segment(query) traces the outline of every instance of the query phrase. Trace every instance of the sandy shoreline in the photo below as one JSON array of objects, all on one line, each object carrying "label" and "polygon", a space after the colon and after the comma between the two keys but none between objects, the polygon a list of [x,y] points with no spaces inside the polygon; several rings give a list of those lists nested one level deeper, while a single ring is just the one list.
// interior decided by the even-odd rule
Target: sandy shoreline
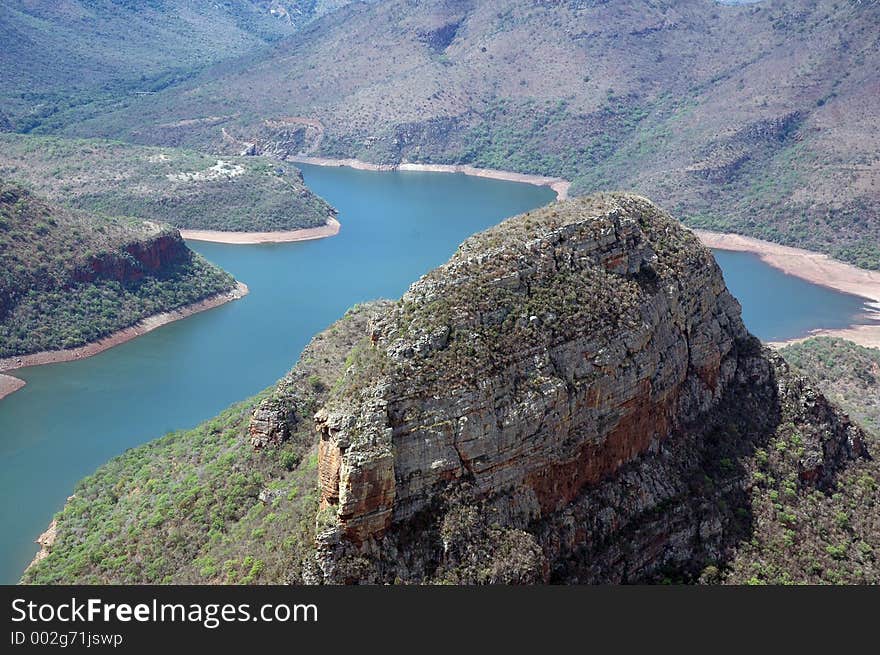
[{"label": "sandy shoreline", "polygon": [[556,193],[559,200],[568,199],[568,193],[571,183],[561,178],[537,175],[524,174],[493,169],[478,168],[468,165],[454,165],[403,163],[395,165],[375,164],[351,158],[345,159],[338,159],[302,156],[287,157],[287,160],[296,163],[335,167],[348,167],[359,170],[378,171],[408,171],[464,174],[470,176],[516,182],[549,187]]},{"label": "sandy shoreline", "polygon": [[[236,287],[229,291],[215,295],[193,304],[170,311],[147,317],[136,324],[112,334],[100,340],[77,348],[52,351],[47,351],[3,359],[0,359],[0,373],[26,367],[72,361],[87,358],[173,322],[243,297],[249,292],[248,287],[243,283],[237,282]],[[12,376],[0,374],[0,399],[24,386],[25,382]]]},{"label": "sandy shoreline", "polygon": [[21,388],[26,384],[24,381],[14,377],[2,374],[0,374],[0,400]]},{"label": "sandy shoreline", "polygon": [[[789,246],[785,246],[745,236],[694,229],[694,233],[703,244],[711,248],[756,254],[765,263],[784,272],[821,286],[864,298],[874,307],[880,309],[880,271],[869,271],[835,260],[827,255]],[[769,344],[776,347],[802,341],[813,336],[832,336],[848,339],[863,346],[880,347],[880,311],[868,307],[864,317],[865,324],[855,324],[847,328],[815,330],[803,337]]]},{"label": "sandy shoreline", "polygon": [[824,336],[846,339],[862,346],[880,349],[880,325],[857,325],[849,328],[835,329],[831,330],[821,329],[815,330],[806,336],[779,342],[768,342],[767,345],[776,348],[780,348],[790,345],[802,342],[810,338]]},{"label": "sandy shoreline", "polygon": [[181,229],[180,234],[186,240],[192,240],[241,245],[247,244],[282,243],[311,240],[335,236],[339,232],[341,225],[336,219],[331,217],[324,226],[288,231],[266,232],[234,232],[203,230],[189,230]]},{"label": "sandy shoreline", "polygon": [[[374,164],[355,159],[337,159],[302,156],[287,157],[289,162],[332,167],[348,167],[359,170],[376,171],[408,171],[464,174],[470,176],[516,182],[549,187],[556,193],[558,201],[567,199],[571,183],[563,178],[524,174],[499,170],[478,168],[468,165],[442,165],[407,163],[392,165]],[[181,229],[180,234],[184,239],[228,244],[247,245],[270,243],[286,243],[324,238],[334,236],[339,233],[341,226],[337,219],[330,217],[325,226],[287,231],[263,232],[243,232]]]}]

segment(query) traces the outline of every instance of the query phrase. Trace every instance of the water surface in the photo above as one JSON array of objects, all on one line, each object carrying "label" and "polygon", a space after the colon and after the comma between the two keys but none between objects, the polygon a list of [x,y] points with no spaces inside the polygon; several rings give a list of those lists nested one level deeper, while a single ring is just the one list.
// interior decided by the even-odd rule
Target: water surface
[{"label": "water surface", "polygon": [[[26,369],[15,373],[29,384],[0,403],[0,583],[15,583],[37,548],[32,544],[77,482],[118,453],[175,429],[191,427],[273,383],[290,368],[311,336],[335,320],[354,303],[379,297],[397,298],[416,278],[447,259],[464,238],[507,217],[550,202],[555,195],[547,188],[457,175],[425,173],[383,173],[302,166],[307,184],[340,210],[341,234],[330,239],[292,244],[241,246],[190,242],[192,247],[248,284],[252,292],[243,299],[172,324],[87,360]],[[747,254],[718,253],[729,284],[742,301],[747,325],[760,336],[769,340],[797,336],[810,328],[844,326],[860,310],[862,301],[786,276]]]},{"label": "water surface", "polygon": [[811,283],[783,272],[766,264],[754,253],[714,250],[714,254],[723,271],[727,285],[732,294],[741,301],[744,322],[751,332],[765,341],[781,341],[802,336],[817,328],[834,329],[847,327],[857,321],[865,313],[866,299],[843,293]]}]

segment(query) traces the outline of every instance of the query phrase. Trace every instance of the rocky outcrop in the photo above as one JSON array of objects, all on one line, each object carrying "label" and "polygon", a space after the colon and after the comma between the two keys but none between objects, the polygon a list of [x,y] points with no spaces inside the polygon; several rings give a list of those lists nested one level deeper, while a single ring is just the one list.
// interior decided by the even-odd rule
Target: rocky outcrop
[{"label": "rocky outcrop", "polygon": [[[36,554],[33,559],[28,565],[26,571],[44,559],[49,556],[57,539],[58,529],[58,522],[57,518],[53,518],[45,531],[39,535],[34,542],[39,546],[39,550]],[[67,497],[67,502],[70,502],[75,496],[72,495]]]},{"label": "rocky outcrop", "polygon": [[328,332],[316,336],[303,352],[299,364],[280,380],[270,395],[262,399],[254,409],[248,427],[248,433],[251,446],[256,450],[278,446],[285,441],[295,438],[296,433],[304,431],[308,436],[302,440],[308,442],[314,434],[313,416],[330,391],[325,381],[340,378],[344,369],[351,344],[356,342],[369,332],[372,317],[389,309],[393,303],[379,300],[355,306],[349,310],[341,320],[336,322]]},{"label": "rocky outcrop", "polygon": [[258,450],[268,446],[278,446],[290,436],[290,423],[295,421],[295,417],[289,415],[289,411],[277,406],[277,403],[264,401],[254,411],[249,427],[249,431],[253,448]]},{"label": "rocky outcrop", "polygon": [[114,280],[123,283],[136,281],[142,279],[147,275],[156,274],[170,269],[189,260],[192,254],[177,230],[163,230],[157,234],[145,239],[131,242],[117,250],[110,250],[90,256],[85,263],[77,267],[71,274],[72,281],[76,283],[88,283],[100,279]]},{"label": "rocky outcrop", "polygon": [[714,258],[685,229],[642,197],[605,194],[557,205],[510,220],[465,242],[451,261],[415,283],[400,302],[373,319],[363,340],[348,356],[348,368],[314,419],[318,435],[320,502],[316,559],[322,581],[584,582],[644,580],[669,567],[696,572],[703,563],[723,558],[747,526],[744,462],[784,419],[805,424],[802,484],[827,485],[843,461],[863,454],[860,432],[748,335]]},{"label": "rocky outcrop", "polygon": [[687,172],[694,176],[700,177],[712,182],[724,182],[733,178],[738,171],[752,158],[749,149],[726,144],[711,152],[707,159],[694,164],[686,168]]},{"label": "rocky outcrop", "polygon": [[684,169],[690,174],[715,183],[729,182],[734,179],[748,163],[774,152],[782,144],[786,143],[794,134],[804,119],[804,113],[795,111],[776,116],[771,116],[751,123],[725,136],[706,151],[702,160]]}]

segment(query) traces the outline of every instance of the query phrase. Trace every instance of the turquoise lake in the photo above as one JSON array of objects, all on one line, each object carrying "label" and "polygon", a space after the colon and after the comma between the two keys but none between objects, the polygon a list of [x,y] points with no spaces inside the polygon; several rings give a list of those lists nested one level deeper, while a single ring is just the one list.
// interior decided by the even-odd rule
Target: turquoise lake
[{"label": "turquoise lake", "polygon": [[[447,259],[464,238],[509,216],[549,203],[555,196],[548,188],[456,175],[424,173],[381,173],[302,166],[309,186],[340,210],[341,234],[329,239],[291,244],[238,246],[193,242],[189,245],[249,285],[251,293],[243,299],[180,321],[86,360],[16,371],[28,386],[0,402],[0,482],[3,501],[0,516],[0,583],[15,583],[37,549],[33,543],[80,479],[117,454],[172,430],[191,427],[272,384],[290,368],[309,339],[358,302],[379,297],[398,298],[416,278]],[[770,340],[794,337],[818,327],[832,328],[848,325],[863,309],[863,300],[812,285],[771,268],[749,254],[721,252],[717,255],[730,288],[743,304],[746,323],[757,336]]]}]

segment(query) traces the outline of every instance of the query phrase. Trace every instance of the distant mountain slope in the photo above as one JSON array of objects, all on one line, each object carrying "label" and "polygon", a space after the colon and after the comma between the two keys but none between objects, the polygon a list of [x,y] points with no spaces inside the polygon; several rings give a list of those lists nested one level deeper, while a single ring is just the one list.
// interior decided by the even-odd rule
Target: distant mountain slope
[{"label": "distant mountain slope", "polygon": [[0,6],[0,67],[0,131],[3,113],[16,129],[26,129],[55,120],[53,114],[84,103],[109,99],[115,94],[152,92],[187,76],[193,71],[218,60],[235,57],[295,31],[300,25],[346,1],[298,0],[225,0],[217,2],[190,2],[183,0],[6,0]]},{"label": "distant mountain slope", "polygon": [[298,168],[263,157],[211,156],[175,148],[152,148],[98,140],[75,140],[15,134],[0,134],[0,178],[19,180],[53,200],[81,209],[168,223],[178,228],[235,231],[280,231],[323,226],[334,213],[329,205],[306,188]]},{"label": "distant mountain slope", "polygon": [[0,359],[42,351],[72,348],[97,340],[155,314],[172,310],[230,290],[236,285],[233,278],[188,249],[176,230],[153,223],[108,218],[75,211],[51,204],[16,185],[0,181]]},{"label": "distant mountain slope", "polygon": [[389,0],[373,4],[355,3],[323,17],[273,47],[210,71],[149,97],[127,97],[110,115],[79,117],[65,128],[69,134],[122,137],[144,143],[225,147],[220,127],[270,153],[355,157],[377,162],[420,161],[456,163],[565,176],[574,180],[574,192],[616,188],[642,192],[697,226],[733,231],[822,251],[865,267],[880,268],[880,137],[876,128],[880,115],[880,4],[850,0],[776,0],[732,7],[705,0],[660,3],[638,0],[557,2],[437,0]]}]

